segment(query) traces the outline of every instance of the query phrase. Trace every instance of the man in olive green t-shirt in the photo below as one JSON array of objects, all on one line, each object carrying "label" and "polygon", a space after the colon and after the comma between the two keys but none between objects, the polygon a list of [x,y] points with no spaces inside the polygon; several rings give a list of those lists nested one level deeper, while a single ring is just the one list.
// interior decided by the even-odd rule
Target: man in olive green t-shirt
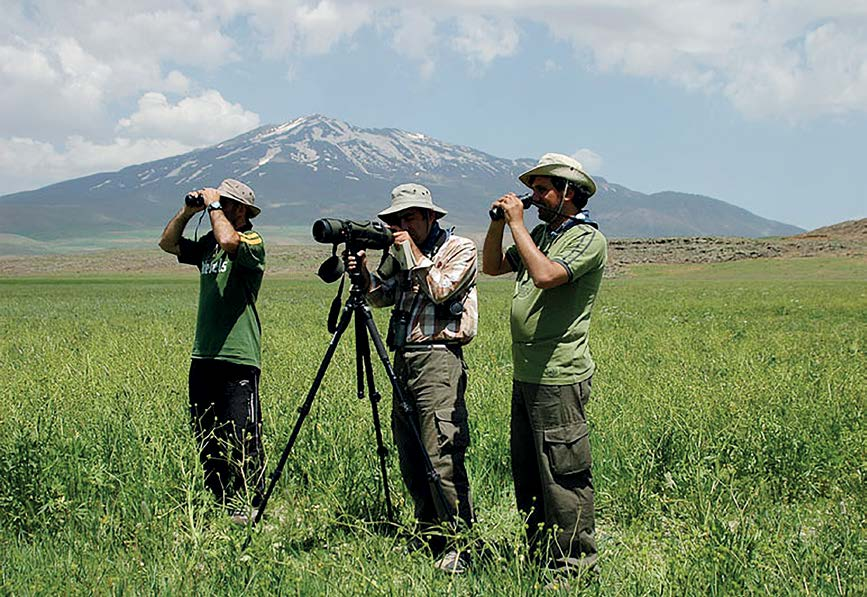
[{"label": "man in olive green t-shirt", "polygon": [[[252,189],[237,180],[225,179],[218,188],[205,188],[187,195],[184,205],[166,226],[159,244],[162,249],[177,256],[179,262],[196,266],[200,272],[198,315],[189,376],[190,415],[205,475],[205,483],[220,503],[230,506],[233,522],[245,524],[254,517],[264,484],[264,463],[261,438],[261,412],[258,389],[261,366],[261,328],[255,305],[265,268],[265,251],[263,238],[252,229],[250,219],[259,214]],[[212,230],[196,241],[181,236],[191,217],[203,210],[207,211]]]},{"label": "man in olive green t-shirt", "polygon": [[[527,534],[532,548],[541,556],[550,556],[550,567],[577,575],[594,567],[597,559],[590,448],[585,410],[595,367],[587,343],[592,306],[598,291],[607,257],[607,241],[583,209],[597,188],[578,161],[562,154],[545,154],[536,166],[518,178],[533,191],[532,203],[537,206],[542,223],[529,232],[523,223],[524,205],[512,192],[495,201],[492,207],[502,210],[504,217],[491,222],[483,248],[483,272],[492,275],[518,272],[511,310],[512,355],[514,368],[511,413],[511,455],[517,505],[528,520]],[[508,224],[515,244],[503,252],[504,225]]]}]

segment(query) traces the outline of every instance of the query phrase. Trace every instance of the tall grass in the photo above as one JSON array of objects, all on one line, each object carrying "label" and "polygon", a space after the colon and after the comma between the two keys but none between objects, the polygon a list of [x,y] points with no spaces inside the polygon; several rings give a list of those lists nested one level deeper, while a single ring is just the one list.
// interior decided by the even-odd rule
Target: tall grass
[{"label": "tall grass", "polygon": [[[344,337],[289,460],[266,517],[246,552],[240,549],[247,531],[231,526],[204,489],[186,414],[186,373],[195,317],[196,279],[192,275],[179,279],[127,276],[86,279],[0,279],[0,554],[0,588],[11,593],[161,592],[387,594],[407,592],[530,594],[550,580],[526,556],[520,518],[514,509],[508,456],[509,344],[508,313],[511,281],[482,281],[480,335],[467,351],[472,444],[468,462],[479,521],[469,538],[476,557],[471,573],[458,579],[435,573],[425,552],[406,551],[412,515],[394,454],[389,455],[389,482],[400,516],[397,526],[386,524],[369,403],[356,398],[352,335]],[[587,589],[592,594],[864,594],[867,590],[867,426],[865,422],[867,268],[862,261],[785,261],[779,276],[774,262],[755,262],[695,269],[645,268],[631,278],[606,281],[594,316],[591,344],[598,366],[590,408],[602,576]],[[262,395],[269,470],[282,449],[328,342],[325,319],[333,288],[316,281],[266,278],[259,306],[265,330]],[[384,433],[390,447],[390,390],[377,365]],[[388,314],[376,312],[382,330]]]}]

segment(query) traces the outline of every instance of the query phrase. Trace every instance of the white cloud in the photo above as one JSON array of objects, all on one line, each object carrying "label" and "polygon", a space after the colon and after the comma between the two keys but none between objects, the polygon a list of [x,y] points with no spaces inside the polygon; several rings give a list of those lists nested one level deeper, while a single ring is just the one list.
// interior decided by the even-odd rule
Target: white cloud
[{"label": "white cloud", "polygon": [[114,171],[129,165],[154,160],[189,151],[193,148],[169,139],[141,139],[117,138],[109,143],[101,144],[86,140],[79,136],[71,136],[62,144],[56,145],[28,138],[15,137],[9,138],[0,138],[0,176],[4,180],[5,192],[11,192],[38,187],[50,181],[58,181],[103,171]]},{"label": "white cloud", "polygon": [[557,72],[563,70],[559,63],[551,59],[546,59],[544,63],[543,68],[545,72]]},{"label": "white cloud", "polygon": [[437,40],[436,33],[436,20],[425,12],[409,9],[400,11],[393,24],[393,30],[392,45],[398,53],[419,63],[420,73],[423,78],[427,79],[431,77],[435,69],[435,61],[433,57]]},{"label": "white cloud", "polygon": [[102,104],[104,91],[112,73],[112,68],[84,50],[75,39],[64,38],[57,41],[56,47],[57,55],[66,84],[59,90],[64,100],[89,104]]},{"label": "white cloud", "polygon": [[98,121],[104,107],[104,97],[101,85],[108,72],[71,38],[57,39],[49,52],[40,45],[21,42],[0,46],[0,101],[0,135],[16,135],[25,136],[49,134],[54,130],[80,131],[92,126]]},{"label": "white cloud", "polygon": [[743,0],[722,3],[709,0],[674,0],[670,2],[604,2],[592,0],[570,4],[547,2],[548,10],[539,10],[539,6],[527,8],[559,38],[569,41],[579,53],[589,53],[593,68],[670,81],[691,90],[725,94],[737,109],[750,116],[781,118],[794,121],[855,111],[867,111],[867,1],[845,2],[830,0],[822,3],[794,0],[785,3]]},{"label": "white cloud", "polygon": [[27,10],[11,11],[10,21],[0,26],[0,111],[0,135],[41,138],[57,143],[72,134],[95,135],[109,131],[118,106],[147,90],[185,93],[194,85],[178,66],[214,68],[237,59],[232,39],[222,32],[220,20],[187,6],[174,7],[169,1],[151,1],[103,3],[57,2],[50,0],[35,0]]},{"label": "white cloud", "polygon": [[603,158],[595,152],[587,148],[581,148],[571,155],[571,156],[580,162],[588,174],[597,174],[601,171],[603,163]]},{"label": "white cloud", "polygon": [[[421,78],[432,77],[443,51],[456,52],[467,60],[470,71],[481,77],[492,63],[519,54],[529,32],[567,42],[574,50],[573,56],[546,57],[539,67],[547,71],[586,68],[666,81],[692,91],[723,95],[742,113],[759,118],[781,118],[794,122],[867,110],[867,0],[727,0],[475,0],[421,0],[410,4],[384,0],[120,0],[110,3],[33,0],[27,3],[5,3],[0,26],[0,133],[6,157],[13,148],[25,156],[42,156],[50,171],[83,173],[86,167],[130,163],[139,156],[215,142],[258,125],[258,116],[197,81],[196,75],[212,77],[223,65],[266,57],[280,62],[304,84],[302,63],[311,55],[350,50],[365,28],[388,41],[399,56],[418,65]],[[16,176],[6,162],[0,164],[0,176]],[[593,156],[581,158],[591,167]]]},{"label": "white cloud", "polygon": [[188,92],[191,86],[191,81],[182,73],[176,70],[172,70],[165,78],[162,87],[165,90],[172,93],[180,94],[184,94]]},{"label": "white cloud", "polygon": [[[103,142],[94,141],[79,135],[70,135],[62,141],[53,143],[28,137],[17,136],[0,138],[0,177],[4,182],[4,191],[8,192],[41,186],[48,183],[103,171],[113,171],[127,166],[183,153],[199,147],[218,142],[259,126],[258,115],[225,100],[218,91],[210,90],[194,97],[187,97],[173,104],[161,93],[153,92],[146,93],[140,98],[137,111],[116,123],[117,137]],[[174,79],[178,85],[183,85],[185,77],[171,75],[167,78]]]},{"label": "white cloud", "polygon": [[222,32],[219,20],[205,17],[194,11],[182,8],[170,10],[160,9],[153,11],[144,10],[124,15],[97,13],[91,22],[84,24],[80,36],[93,50],[106,57],[114,55],[121,59],[136,57],[149,61],[169,60],[180,64],[207,67],[215,67],[238,59],[234,41],[226,34]]},{"label": "white cloud", "polygon": [[[434,70],[436,53],[444,46],[465,56],[476,73],[495,60],[517,54],[523,26],[530,22],[544,25],[549,36],[570,42],[579,57],[587,57],[586,66],[603,71],[669,81],[688,90],[724,95],[744,114],[759,117],[781,117],[794,121],[867,110],[867,2],[863,0],[788,1],[736,0],[721,2],[714,0],[524,0],[482,0],[471,3],[453,0],[414,2],[412,10],[430,20],[415,38],[407,17],[393,21],[394,46],[425,66],[421,71],[427,76]],[[374,21],[383,22],[382,15],[403,6],[387,1],[370,1]],[[452,36],[434,34],[440,24],[454,23],[458,32]],[[566,67],[549,59],[542,68]]]},{"label": "white cloud", "polygon": [[338,42],[349,38],[372,20],[374,9],[370,2],[349,2],[342,0],[319,0],[311,3],[297,0],[259,0],[249,12],[249,22],[261,36],[261,45],[268,56],[275,58],[285,58],[298,53],[312,55],[328,53]]},{"label": "white cloud", "polygon": [[458,26],[459,32],[452,41],[453,48],[463,54],[472,62],[477,65],[486,66],[497,58],[513,55],[518,46],[519,36],[515,23],[508,19],[499,18],[495,19],[479,15],[471,15],[458,18]]},{"label": "white cloud", "polygon": [[760,59],[744,58],[725,89],[726,94],[737,108],[748,114],[756,116],[780,117],[795,121],[817,114],[842,114],[867,108],[867,35],[852,28],[832,22],[823,24],[810,31],[795,43],[769,52]]},{"label": "white cloud", "polygon": [[341,3],[328,0],[322,0],[313,7],[301,4],[296,13],[297,25],[302,35],[304,51],[314,54],[326,53],[338,41],[353,34],[370,20],[372,10],[361,2]]},{"label": "white cloud", "polygon": [[[785,2],[761,0],[523,0],[437,0],[421,0],[410,5],[389,0],[145,0],[98,3],[33,0],[26,9],[14,4],[4,10],[6,22],[0,26],[0,82],[0,134],[33,133],[14,121],[44,129],[59,126],[52,114],[83,112],[82,131],[118,99],[136,97],[146,90],[187,93],[196,83],[185,79],[182,67],[216,68],[242,58],[238,32],[248,36],[273,59],[296,64],[308,56],[335,51],[341,42],[353,41],[360,30],[374,25],[401,55],[417,63],[422,77],[431,77],[443,48],[463,54],[477,75],[494,61],[517,54],[523,29],[532,22],[533,33],[568,41],[591,68],[669,81],[690,90],[724,94],[741,112],[761,117],[783,114],[793,120],[867,110],[865,75],[867,61],[867,2],[863,0],[789,0]],[[23,118],[13,106],[29,107]],[[560,56],[556,65],[568,70]],[[60,100],[73,104],[63,110]]]},{"label": "white cloud", "polygon": [[209,90],[196,97],[187,97],[172,105],[164,94],[154,92],[146,93],[139,101],[137,111],[127,118],[121,119],[117,128],[120,133],[136,137],[155,138],[170,138],[187,145],[203,145],[215,143],[237,135],[259,126],[260,120],[258,115],[243,108],[240,104],[227,102],[218,91]]},{"label": "white cloud", "polygon": [[54,83],[58,78],[58,74],[45,55],[37,49],[31,46],[23,46],[2,45],[0,49],[0,74],[4,81],[17,81],[23,84],[34,84],[41,85]]}]

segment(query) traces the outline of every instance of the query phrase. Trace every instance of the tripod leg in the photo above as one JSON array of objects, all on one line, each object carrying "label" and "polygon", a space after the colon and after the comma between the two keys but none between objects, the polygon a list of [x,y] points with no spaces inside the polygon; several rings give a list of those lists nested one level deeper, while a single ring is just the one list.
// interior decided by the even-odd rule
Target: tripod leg
[{"label": "tripod leg", "polygon": [[439,519],[452,525],[456,524],[455,513],[444,492],[440,475],[434,467],[422,440],[419,428],[415,410],[406,398],[397,378],[389,359],[388,354],[375,325],[370,309],[366,304],[362,304],[356,311],[356,318],[362,318],[379,357],[385,369],[400,407],[409,422],[413,437],[422,458],[428,483],[432,494]]},{"label": "tripod leg", "polygon": [[[343,310],[337,328],[332,336],[331,340],[304,402],[298,409],[299,416],[276,467],[271,475],[271,480],[259,506],[259,509],[252,523],[254,527],[260,520],[263,515],[269,499],[280,476],[303,423],[311,408],[312,403],[319,388],[342,335],[348,326],[353,313],[352,307],[347,303]],[[250,541],[249,534],[242,548],[246,548]]]},{"label": "tripod leg", "polygon": [[394,522],[393,509],[387,475],[386,459],[388,451],[384,444],[379,413],[378,404],[381,399],[380,393],[376,390],[371,360],[368,336],[368,331],[362,318],[356,315],[355,321],[358,393],[360,399],[364,399],[364,392],[362,376],[366,374],[369,396],[371,407],[380,466],[380,471],[382,479],[388,520]]}]

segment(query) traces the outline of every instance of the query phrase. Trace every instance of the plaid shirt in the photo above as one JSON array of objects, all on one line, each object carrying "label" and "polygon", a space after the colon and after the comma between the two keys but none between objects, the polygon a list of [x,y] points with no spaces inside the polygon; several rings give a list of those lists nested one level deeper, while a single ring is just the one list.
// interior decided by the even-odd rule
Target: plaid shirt
[{"label": "plaid shirt", "polygon": [[[412,270],[402,270],[392,277],[383,279],[374,273],[368,297],[371,304],[378,307],[391,306],[410,313],[407,344],[442,343],[466,344],[476,335],[478,323],[478,309],[475,283],[477,275],[477,250],[475,244],[469,239],[451,234],[435,254],[430,257],[425,256]],[[456,316],[443,314],[444,308],[437,313],[436,305],[447,303],[457,298],[463,308],[462,314]]]}]

